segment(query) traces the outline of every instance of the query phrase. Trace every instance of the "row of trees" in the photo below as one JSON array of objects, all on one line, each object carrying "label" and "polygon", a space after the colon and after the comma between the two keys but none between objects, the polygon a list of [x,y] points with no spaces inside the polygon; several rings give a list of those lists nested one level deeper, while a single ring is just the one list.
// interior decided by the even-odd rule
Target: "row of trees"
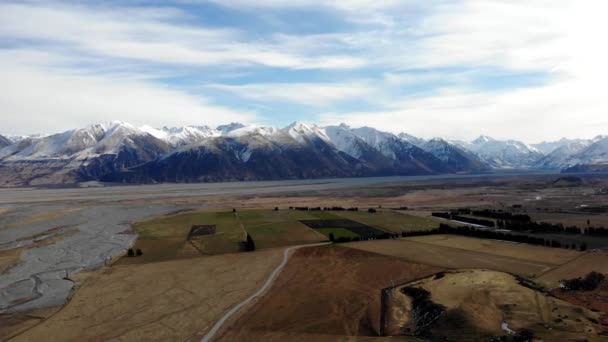
[{"label": "row of trees", "polygon": [[[346,211],[355,212],[359,211],[359,207],[354,207],[346,208],[337,206],[331,207],[294,207],[293,206],[289,207],[290,210],[307,211]],[[367,211],[376,213],[376,209],[371,208]]]},{"label": "row of trees", "polygon": [[363,236],[351,237],[341,236],[336,238],[334,234],[331,233],[328,235],[329,241],[336,243],[342,243],[353,242],[373,240],[377,240],[394,239],[399,238],[400,235],[395,233],[391,234],[392,233],[387,233],[379,234],[371,236]]},{"label": "row of trees", "polygon": [[[565,226],[561,223],[535,222],[531,220],[530,216],[526,215],[514,214],[498,210],[473,210],[466,208],[463,208],[446,212],[433,212],[432,215],[437,217],[490,227],[502,228],[506,228],[510,230],[520,232],[543,233],[574,234],[596,236],[608,236],[608,229],[601,227],[596,227],[580,228],[576,226]],[[497,221],[493,221],[468,217],[461,215],[471,215],[492,218]],[[589,226],[590,222],[588,219],[587,223]]]},{"label": "row of trees", "polygon": [[495,222],[490,220],[480,219],[473,218],[460,215],[456,212],[433,212],[431,216],[439,217],[451,220],[455,220],[468,223],[490,227],[495,227]]},{"label": "row of trees", "polygon": [[532,220],[530,216],[525,214],[515,214],[499,210],[483,209],[485,210],[474,210],[470,211],[472,215],[476,216],[489,218],[506,221],[513,222],[531,222]]},{"label": "row of trees", "polygon": [[143,254],[142,250],[141,249],[137,249],[135,250],[131,248],[129,248],[127,252],[127,256],[130,257],[142,256]]}]

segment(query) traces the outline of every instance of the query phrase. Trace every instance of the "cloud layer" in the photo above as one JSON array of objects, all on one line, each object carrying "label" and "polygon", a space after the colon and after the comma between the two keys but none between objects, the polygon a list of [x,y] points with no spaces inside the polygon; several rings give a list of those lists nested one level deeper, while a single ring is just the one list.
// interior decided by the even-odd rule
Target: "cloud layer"
[{"label": "cloud layer", "polygon": [[282,125],[295,120],[316,121],[327,124],[369,125],[395,132],[405,132],[425,137],[441,136],[469,140],[482,133],[500,138],[516,138],[531,142],[569,137],[588,137],[606,133],[608,108],[602,90],[608,71],[602,34],[608,30],[602,16],[608,6],[601,1],[530,1],[472,0],[424,2],[414,1],[299,1],[260,0],[210,1],[171,2],[161,6],[144,6],[137,2],[18,2],[6,1],[0,4],[0,72],[5,76],[0,95],[4,134],[26,134],[59,130],[100,121],[118,119],[139,124],[161,125],[214,124],[232,121]]}]

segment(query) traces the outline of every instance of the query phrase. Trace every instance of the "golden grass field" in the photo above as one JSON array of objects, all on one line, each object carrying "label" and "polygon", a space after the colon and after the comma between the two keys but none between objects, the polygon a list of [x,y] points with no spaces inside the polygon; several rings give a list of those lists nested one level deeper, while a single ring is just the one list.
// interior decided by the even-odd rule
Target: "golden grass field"
[{"label": "golden grass field", "polygon": [[380,290],[391,285],[391,279],[396,278],[411,280],[429,275],[441,270],[441,268],[417,264],[377,254],[336,246],[326,246],[301,249],[294,253],[285,270],[281,273],[272,289],[255,305],[228,326],[218,339],[228,341],[269,341],[306,341],[310,340],[335,341],[374,340],[373,336],[378,336],[380,312]]},{"label": "golden grass field", "polygon": [[[441,340],[445,337],[459,336],[459,341],[480,341],[504,334],[502,323],[506,323],[512,330],[531,329],[537,337],[547,341],[571,341],[582,336],[595,338],[602,328],[596,323],[600,314],[576,307],[568,303],[519,284],[516,278],[506,273],[486,270],[459,270],[447,272],[443,277],[431,277],[415,281],[396,288],[390,298],[401,305],[405,301],[405,316],[409,315],[411,308],[411,299],[399,290],[404,287],[415,287],[424,289],[431,293],[432,301],[445,307],[446,311],[434,324],[430,333],[433,339]],[[409,326],[412,322],[404,318],[402,328]],[[398,323],[402,317],[392,316],[394,323]]]},{"label": "golden grass field", "polygon": [[[534,277],[550,270],[556,266],[555,261],[560,260],[567,260],[576,256],[575,252],[563,249],[552,249],[528,245],[520,245],[507,242],[491,241],[491,242],[463,237],[446,236],[446,240],[441,240],[440,235],[424,237],[406,238],[391,240],[376,240],[344,244],[348,247],[392,256],[415,262],[453,269],[472,268],[488,269],[512,273],[528,277]],[[512,247],[517,253],[510,251]]]},{"label": "golden grass field", "polygon": [[128,341],[181,341],[199,338],[229,308],[248,296],[258,288],[271,270],[279,264],[282,257],[282,250],[270,250],[252,253],[230,254],[185,260],[135,265],[124,265],[105,268],[89,277],[68,304],[55,315],[15,339],[22,341],[46,341],[50,337],[57,341],[99,341],[103,340]]}]

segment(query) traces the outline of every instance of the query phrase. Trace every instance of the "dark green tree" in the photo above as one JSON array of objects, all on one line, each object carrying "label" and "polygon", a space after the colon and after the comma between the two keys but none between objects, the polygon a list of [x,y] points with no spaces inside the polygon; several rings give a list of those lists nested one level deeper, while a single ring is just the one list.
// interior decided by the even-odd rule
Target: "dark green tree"
[{"label": "dark green tree", "polygon": [[255,243],[249,234],[247,234],[247,236],[245,244],[245,250],[248,251],[255,251],[256,249]]},{"label": "dark green tree", "polygon": [[329,239],[332,243],[333,242],[335,241],[335,237],[333,233],[330,233],[329,235]]}]

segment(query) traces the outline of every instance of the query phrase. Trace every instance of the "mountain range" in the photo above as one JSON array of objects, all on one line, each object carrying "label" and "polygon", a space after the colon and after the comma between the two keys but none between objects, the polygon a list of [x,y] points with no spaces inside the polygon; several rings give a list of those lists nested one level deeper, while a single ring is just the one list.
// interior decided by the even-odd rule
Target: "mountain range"
[{"label": "mountain range", "polygon": [[441,174],[454,173],[483,173],[503,169],[560,169],[566,172],[606,171],[608,163],[608,136],[601,136],[588,140],[562,140],[531,145],[515,140],[498,140],[484,135],[470,142],[435,138],[427,140],[403,133],[397,135],[368,127],[352,128],[345,124],[322,127],[295,122],[284,128],[268,127],[233,123],[213,128],[204,125],[196,126],[154,128],[147,126],[139,127],[115,120],[109,123],[92,125],[46,136],[0,136],[0,187],[72,184],[90,181],[121,183],[198,182],[319,178]]}]

